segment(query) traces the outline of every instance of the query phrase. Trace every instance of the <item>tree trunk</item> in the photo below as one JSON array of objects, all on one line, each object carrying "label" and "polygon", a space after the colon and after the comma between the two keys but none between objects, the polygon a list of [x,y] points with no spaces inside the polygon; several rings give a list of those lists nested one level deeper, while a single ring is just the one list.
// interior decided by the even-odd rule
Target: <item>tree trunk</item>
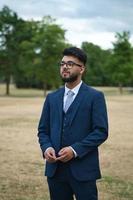
[{"label": "tree trunk", "polygon": [[121,83],[119,83],[119,91],[122,96],[123,93],[123,87]]},{"label": "tree trunk", "polygon": [[6,95],[9,96],[10,94],[10,77],[7,77],[6,80]]}]

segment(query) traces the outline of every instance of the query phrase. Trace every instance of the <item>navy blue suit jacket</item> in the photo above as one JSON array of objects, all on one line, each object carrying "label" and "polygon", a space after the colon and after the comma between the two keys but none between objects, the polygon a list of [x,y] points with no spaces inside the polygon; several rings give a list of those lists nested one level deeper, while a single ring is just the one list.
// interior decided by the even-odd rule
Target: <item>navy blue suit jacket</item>
[{"label": "navy blue suit jacket", "polygon": [[[101,177],[99,165],[98,146],[106,140],[108,135],[108,126],[106,106],[103,93],[92,88],[88,86],[83,82],[76,97],[71,105],[68,110],[69,117],[69,121],[67,127],[67,137],[66,142],[67,146],[72,146],[76,152],[78,156],[69,161],[70,167],[72,173],[75,178],[82,181],[91,180],[95,180]],[[38,134],[40,146],[43,152],[49,147],[53,147],[57,154],[61,147],[62,124],[63,116],[63,98],[65,89],[64,87],[54,92],[49,94],[48,94],[46,99],[44,105],[38,128]],[[46,162],[45,176],[52,177],[55,173],[56,169],[58,166],[58,162],[54,163],[50,163]]]}]

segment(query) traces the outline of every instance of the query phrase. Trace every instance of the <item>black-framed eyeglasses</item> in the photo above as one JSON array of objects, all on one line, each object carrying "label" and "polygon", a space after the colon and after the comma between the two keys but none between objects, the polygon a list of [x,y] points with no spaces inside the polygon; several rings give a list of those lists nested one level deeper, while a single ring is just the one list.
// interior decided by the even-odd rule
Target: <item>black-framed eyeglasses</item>
[{"label": "black-framed eyeglasses", "polygon": [[64,67],[65,66],[69,69],[70,69],[75,65],[79,67],[81,67],[83,66],[72,61],[66,61],[68,62],[63,61],[60,63],[60,67]]}]

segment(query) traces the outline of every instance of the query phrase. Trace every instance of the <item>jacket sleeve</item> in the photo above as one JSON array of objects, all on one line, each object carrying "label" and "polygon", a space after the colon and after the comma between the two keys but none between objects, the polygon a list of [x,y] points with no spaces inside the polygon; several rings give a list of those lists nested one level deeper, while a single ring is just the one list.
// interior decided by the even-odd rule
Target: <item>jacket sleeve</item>
[{"label": "jacket sleeve", "polygon": [[50,109],[49,98],[49,94],[46,98],[43,108],[39,123],[38,128],[38,136],[40,145],[42,152],[46,152],[45,151],[48,147],[52,147],[52,145],[50,139]]},{"label": "jacket sleeve", "polygon": [[93,101],[92,108],[92,130],[81,142],[77,142],[70,146],[72,146],[72,147],[76,152],[79,158],[81,158],[90,152],[94,150],[107,139],[108,135],[108,123],[106,106],[104,96],[102,92],[98,92],[95,96]]}]

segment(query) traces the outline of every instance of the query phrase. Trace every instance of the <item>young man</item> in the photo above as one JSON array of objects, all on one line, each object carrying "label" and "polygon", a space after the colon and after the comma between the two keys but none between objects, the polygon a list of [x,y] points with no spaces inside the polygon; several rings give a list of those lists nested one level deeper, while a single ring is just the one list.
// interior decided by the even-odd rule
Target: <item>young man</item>
[{"label": "young man", "polygon": [[98,146],[106,140],[108,135],[108,127],[106,107],[104,97],[102,93],[86,85],[82,80],[82,76],[85,70],[85,66],[87,59],[85,52],[78,48],[74,47],[71,47],[64,50],[62,60],[60,64],[60,74],[62,79],[65,83],[64,87],[48,95],[45,102],[39,124],[38,131],[39,142],[43,153],[43,156],[46,160],[46,167],[45,174],[47,177],[51,200],[73,200],[73,196],[74,194],[77,200],[98,200],[96,181],[101,177],[99,165]]}]

